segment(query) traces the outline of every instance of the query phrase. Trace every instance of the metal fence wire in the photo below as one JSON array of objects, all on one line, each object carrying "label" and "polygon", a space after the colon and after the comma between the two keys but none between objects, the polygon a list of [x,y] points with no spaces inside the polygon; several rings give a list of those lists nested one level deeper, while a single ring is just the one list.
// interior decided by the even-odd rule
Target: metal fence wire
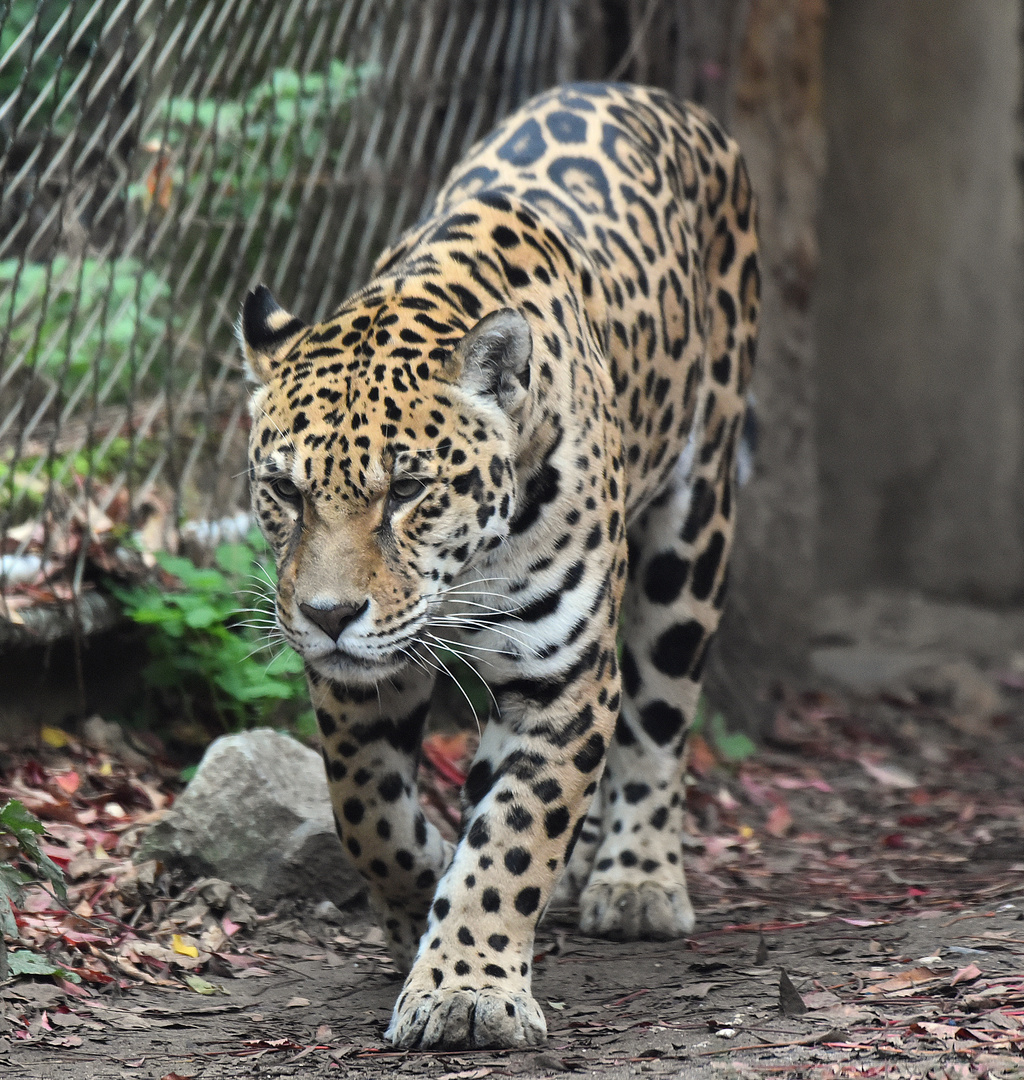
[{"label": "metal fence wire", "polygon": [[192,0],[0,0],[0,616],[17,621],[17,607],[78,594],[97,541],[130,536],[149,550],[177,544],[182,521],[215,521],[243,514],[247,505],[245,471],[246,395],[232,329],[240,301],[251,284],[265,280],[286,305],[307,320],[325,316],[364,277],[377,253],[420,214],[452,164],[500,117],[542,88],[582,75],[635,77],[724,104],[738,21],[736,0]]}]

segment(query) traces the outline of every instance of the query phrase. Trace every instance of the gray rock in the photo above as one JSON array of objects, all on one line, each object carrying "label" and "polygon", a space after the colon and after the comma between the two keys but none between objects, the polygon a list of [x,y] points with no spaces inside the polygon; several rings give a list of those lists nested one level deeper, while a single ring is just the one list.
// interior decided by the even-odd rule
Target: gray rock
[{"label": "gray rock", "polygon": [[344,925],[347,920],[343,912],[330,900],[325,900],[316,906],[314,913],[319,920],[336,925]]},{"label": "gray rock", "polygon": [[935,657],[925,652],[902,650],[894,647],[859,643],[855,644],[820,647],[810,651],[810,666],[813,673],[844,690],[859,694],[869,695],[899,687],[910,673],[934,661]]},{"label": "gray rock", "polygon": [[297,896],[343,904],[355,898],[365,886],[347,859],[335,831],[322,758],[294,739],[265,728],[248,732],[219,738],[208,749],[192,781],[170,810],[143,838],[139,859],[156,859],[194,875],[222,878],[246,890],[257,904],[270,905],[280,897]]}]

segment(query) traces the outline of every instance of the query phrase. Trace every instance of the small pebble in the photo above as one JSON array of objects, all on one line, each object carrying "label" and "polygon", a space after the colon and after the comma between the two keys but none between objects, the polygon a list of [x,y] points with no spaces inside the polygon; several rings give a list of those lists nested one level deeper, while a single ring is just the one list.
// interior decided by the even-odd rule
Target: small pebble
[{"label": "small pebble", "polygon": [[344,922],[344,916],[340,909],[330,900],[324,900],[316,906],[314,913],[316,917],[322,921],[336,925],[342,925]]}]

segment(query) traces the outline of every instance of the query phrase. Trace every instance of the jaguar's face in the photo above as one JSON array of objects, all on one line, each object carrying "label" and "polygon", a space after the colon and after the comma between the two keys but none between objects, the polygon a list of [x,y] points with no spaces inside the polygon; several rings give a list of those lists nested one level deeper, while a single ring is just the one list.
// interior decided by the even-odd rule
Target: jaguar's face
[{"label": "jaguar's face", "polygon": [[[528,364],[530,333],[523,317],[512,311],[494,313],[464,333],[454,332],[447,346],[423,340],[421,355],[447,348],[447,358],[428,361],[409,356],[402,321],[387,323],[387,305],[363,314],[351,312],[307,331],[256,291],[243,311],[242,334],[249,361],[264,381],[254,396],[249,459],[253,510],[278,562],[277,619],[287,639],[318,674],[342,682],[375,683],[407,665],[443,610],[456,580],[507,536],[516,498],[509,396],[522,398],[524,386],[493,386],[494,362]],[[287,347],[272,356],[258,352],[259,342],[290,327]]]}]

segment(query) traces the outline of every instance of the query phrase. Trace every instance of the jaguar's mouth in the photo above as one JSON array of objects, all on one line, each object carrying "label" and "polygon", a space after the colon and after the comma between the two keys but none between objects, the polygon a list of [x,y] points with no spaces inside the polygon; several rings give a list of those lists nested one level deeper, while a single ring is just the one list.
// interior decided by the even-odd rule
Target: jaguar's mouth
[{"label": "jaguar's mouth", "polygon": [[393,676],[408,665],[408,658],[399,652],[371,658],[358,656],[337,647],[328,652],[313,656],[305,656],[308,666],[326,679],[343,683],[357,683],[363,685],[374,685],[385,679]]}]

